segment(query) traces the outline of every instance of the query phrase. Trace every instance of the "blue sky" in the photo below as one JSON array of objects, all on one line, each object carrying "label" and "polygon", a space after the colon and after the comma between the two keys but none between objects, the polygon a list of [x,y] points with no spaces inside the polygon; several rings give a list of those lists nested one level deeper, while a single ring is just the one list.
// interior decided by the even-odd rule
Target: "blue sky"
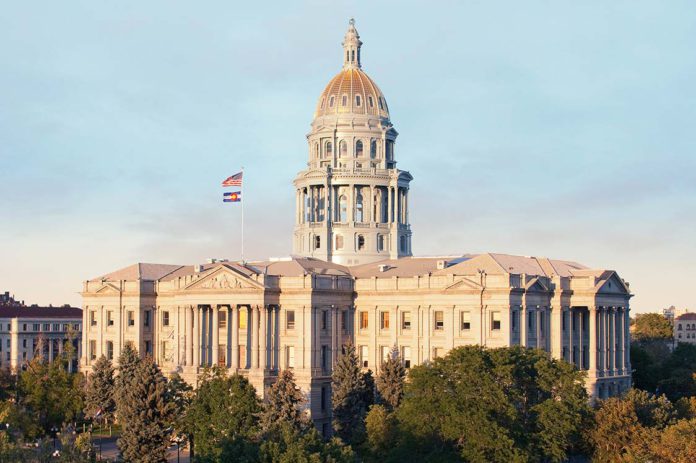
[{"label": "blue sky", "polygon": [[550,1],[354,2],[45,2],[6,3],[0,16],[0,184],[0,287],[30,302],[80,304],[81,281],[136,262],[191,263],[210,257],[239,257],[239,205],[222,204],[220,181],[245,165],[246,256],[254,259],[290,253],[294,200],[291,179],[307,162],[306,135],[319,93],[341,66],[341,42],[349,17],[354,17],[363,42],[363,66],[385,93],[399,137],[395,151],[400,167],[415,175],[410,198],[416,255],[499,252],[576,260],[590,266],[616,269],[631,285],[635,311],[657,310],[672,304],[694,308],[696,204],[696,8],[692,2],[554,2]]}]

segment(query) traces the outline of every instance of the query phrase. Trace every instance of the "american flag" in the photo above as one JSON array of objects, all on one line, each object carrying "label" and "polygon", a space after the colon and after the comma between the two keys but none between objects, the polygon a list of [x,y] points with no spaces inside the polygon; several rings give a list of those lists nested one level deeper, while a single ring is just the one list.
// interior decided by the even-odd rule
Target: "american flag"
[{"label": "american flag", "polygon": [[239,172],[229,177],[222,182],[222,186],[224,187],[237,186],[242,186],[242,182],[243,172]]}]

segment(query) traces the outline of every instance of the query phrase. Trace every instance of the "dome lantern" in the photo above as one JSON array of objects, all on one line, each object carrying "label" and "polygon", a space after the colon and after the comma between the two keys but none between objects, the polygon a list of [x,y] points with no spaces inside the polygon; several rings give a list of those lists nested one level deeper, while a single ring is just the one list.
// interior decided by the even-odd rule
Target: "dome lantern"
[{"label": "dome lantern", "polygon": [[352,69],[361,68],[360,59],[360,50],[362,43],[355,27],[355,21],[352,17],[349,22],[349,26],[342,43],[344,51],[344,60],[343,69]]}]

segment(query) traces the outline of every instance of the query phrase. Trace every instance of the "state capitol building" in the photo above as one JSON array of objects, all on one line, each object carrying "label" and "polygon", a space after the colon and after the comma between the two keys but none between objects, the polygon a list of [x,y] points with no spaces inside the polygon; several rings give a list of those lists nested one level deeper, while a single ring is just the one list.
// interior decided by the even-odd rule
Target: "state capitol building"
[{"label": "state capitol building", "polygon": [[446,355],[451,348],[471,344],[495,347],[518,345],[546,350],[553,358],[563,359],[587,372],[587,389],[593,397],[607,397],[628,389],[632,381],[629,354],[629,287],[614,270],[588,268],[571,261],[490,253],[440,257],[412,257],[412,232],[409,222],[409,190],[412,174],[397,167],[395,144],[398,134],[391,121],[386,98],[372,79],[361,69],[361,41],[352,19],[343,42],[343,67],[322,92],[317,103],[308,139],[309,157],[307,167],[294,178],[296,206],[292,257],[254,262],[211,261],[196,265],[138,264],[83,282],[82,370],[86,372],[101,354],[115,361],[125,343],[131,343],[144,355],[153,355],[165,373],[177,372],[194,385],[202,368],[216,364],[247,377],[261,395],[281,370],[292,368],[299,386],[309,396],[311,415],[320,430],[329,430],[331,415],[331,371],[344,344],[355,344],[363,369],[378,370],[392,346],[398,346],[406,368]]}]

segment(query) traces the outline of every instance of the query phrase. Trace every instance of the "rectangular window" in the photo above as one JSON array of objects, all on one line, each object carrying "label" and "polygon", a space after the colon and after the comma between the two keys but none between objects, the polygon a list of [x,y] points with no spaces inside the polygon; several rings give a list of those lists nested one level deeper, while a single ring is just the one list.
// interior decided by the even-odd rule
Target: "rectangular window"
[{"label": "rectangular window", "polygon": [[544,332],[544,313],[545,312],[541,311],[539,313],[539,330],[540,334],[543,334]]},{"label": "rectangular window", "polygon": [[27,330],[27,325],[25,322],[23,325],[23,329],[22,331],[26,332]]},{"label": "rectangular window", "polygon": [[247,328],[248,311],[244,308],[243,308],[239,310],[239,329],[243,329],[246,330]]},{"label": "rectangular window", "polygon": [[96,359],[96,340],[90,340],[89,343],[89,353],[91,361]]},{"label": "rectangular window", "polygon": [[63,324],[62,329],[63,331],[67,332],[69,328],[69,324]]},{"label": "rectangular window", "polygon": [[380,328],[383,329],[389,329],[389,312],[385,311],[381,311],[380,314]]},{"label": "rectangular window", "polygon": [[567,328],[567,312],[563,311],[565,312],[562,312],[562,331],[565,332],[566,332]]},{"label": "rectangular window", "polygon": [[346,325],[347,315],[347,311],[342,311],[340,312],[341,320],[341,329],[342,331],[346,331]]},{"label": "rectangular window", "polygon": [[511,310],[511,326],[513,331],[516,331],[517,329],[517,320],[518,312],[513,310],[512,312]]},{"label": "rectangular window", "polygon": [[403,346],[402,349],[402,358],[403,364],[405,368],[410,368],[411,364],[411,350],[409,346]]},{"label": "rectangular window", "polygon": [[323,310],[321,314],[321,329],[323,330],[327,330],[328,328],[328,312],[327,310]]},{"label": "rectangular window", "polygon": [[114,324],[113,315],[113,311],[109,310],[108,312],[107,310],[107,326],[113,326]]},{"label": "rectangular window", "polygon": [[97,325],[96,316],[96,311],[92,310],[91,312],[90,310],[90,324],[91,326],[95,326]]},{"label": "rectangular window", "polygon": [[368,328],[368,325],[369,315],[367,311],[360,311],[359,315],[360,315],[359,319],[360,321],[360,329],[363,330]]},{"label": "rectangular window", "polygon": [[328,362],[329,350],[328,346],[324,345],[322,346],[321,347],[321,368],[325,371],[329,370],[328,369]]},{"label": "rectangular window", "polygon": [[[162,314],[162,325],[165,326],[169,326],[169,311],[163,311]],[[222,315],[225,313],[221,314]]]},{"label": "rectangular window", "polygon": [[402,312],[402,329],[405,330],[410,330],[411,328],[411,313],[409,312]]},{"label": "rectangular window", "polygon": [[286,329],[289,330],[294,330],[295,328],[295,311],[293,310],[287,310],[286,313]]},{"label": "rectangular window", "polygon": [[442,311],[435,311],[434,314],[435,323],[434,326],[435,330],[443,330],[444,328],[444,312]]},{"label": "rectangular window", "polygon": [[465,331],[469,331],[471,328],[471,316],[470,312],[461,312],[461,330]]},{"label": "rectangular window", "polygon": [[134,311],[128,311],[127,314],[127,322],[128,326],[134,326],[135,322],[134,317]]},{"label": "rectangular window", "polygon": [[55,323],[54,325],[53,323],[53,331],[58,332],[60,331],[60,325],[59,323]]},{"label": "rectangular window", "polygon": [[147,311],[144,311],[144,325],[145,327],[149,327],[150,325],[150,316],[151,312],[149,310],[145,310]]},{"label": "rectangular window", "polygon": [[43,326],[43,330],[47,332],[50,331],[50,324],[48,323],[44,323]]},{"label": "rectangular window", "polygon": [[287,346],[287,357],[286,362],[287,368],[294,368],[295,366],[295,351],[294,346]]},{"label": "rectangular window", "polygon": [[27,346],[27,339],[23,339],[23,348],[26,348]]},{"label": "rectangular window", "polygon": [[443,356],[444,349],[436,347],[436,348],[433,349],[433,358],[439,358]]},{"label": "rectangular window", "polygon": [[500,330],[501,328],[501,315],[499,311],[494,311],[496,312],[491,312],[491,329],[494,330]]},{"label": "rectangular window", "polygon": [[530,311],[528,314],[528,328],[531,332],[533,329],[534,312]]},{"label": "rectangular window", "polygon": [[368,354],[369,350],[367,345],[361,345],[359,349],[360,357],[360,361],[363,368],[367,368],[369,365],[369,359]]},{"label": "rectangular window", "polygon": [[36,323],[34,324],[33,325],[33,331],[38,332],[40,331],[40,324]]},{"label": "rectangular window", "polygon": [[113,354],[114,356],[113,347],[113,342],[111,341],[107,341],[106,344],[106,358],[109,360],[113,360]]},{"label": "rectangular window", "polygon": [[322,386],[321,388],[320,399],[321,411],[325,411],[327,407],[327,390],[326,386]]},{"label": "rectangular window", "polygon": [[78,331],[79,331],[79,325],[80,324],[76,323],[74,324],[73,325],[73,330]]}]

